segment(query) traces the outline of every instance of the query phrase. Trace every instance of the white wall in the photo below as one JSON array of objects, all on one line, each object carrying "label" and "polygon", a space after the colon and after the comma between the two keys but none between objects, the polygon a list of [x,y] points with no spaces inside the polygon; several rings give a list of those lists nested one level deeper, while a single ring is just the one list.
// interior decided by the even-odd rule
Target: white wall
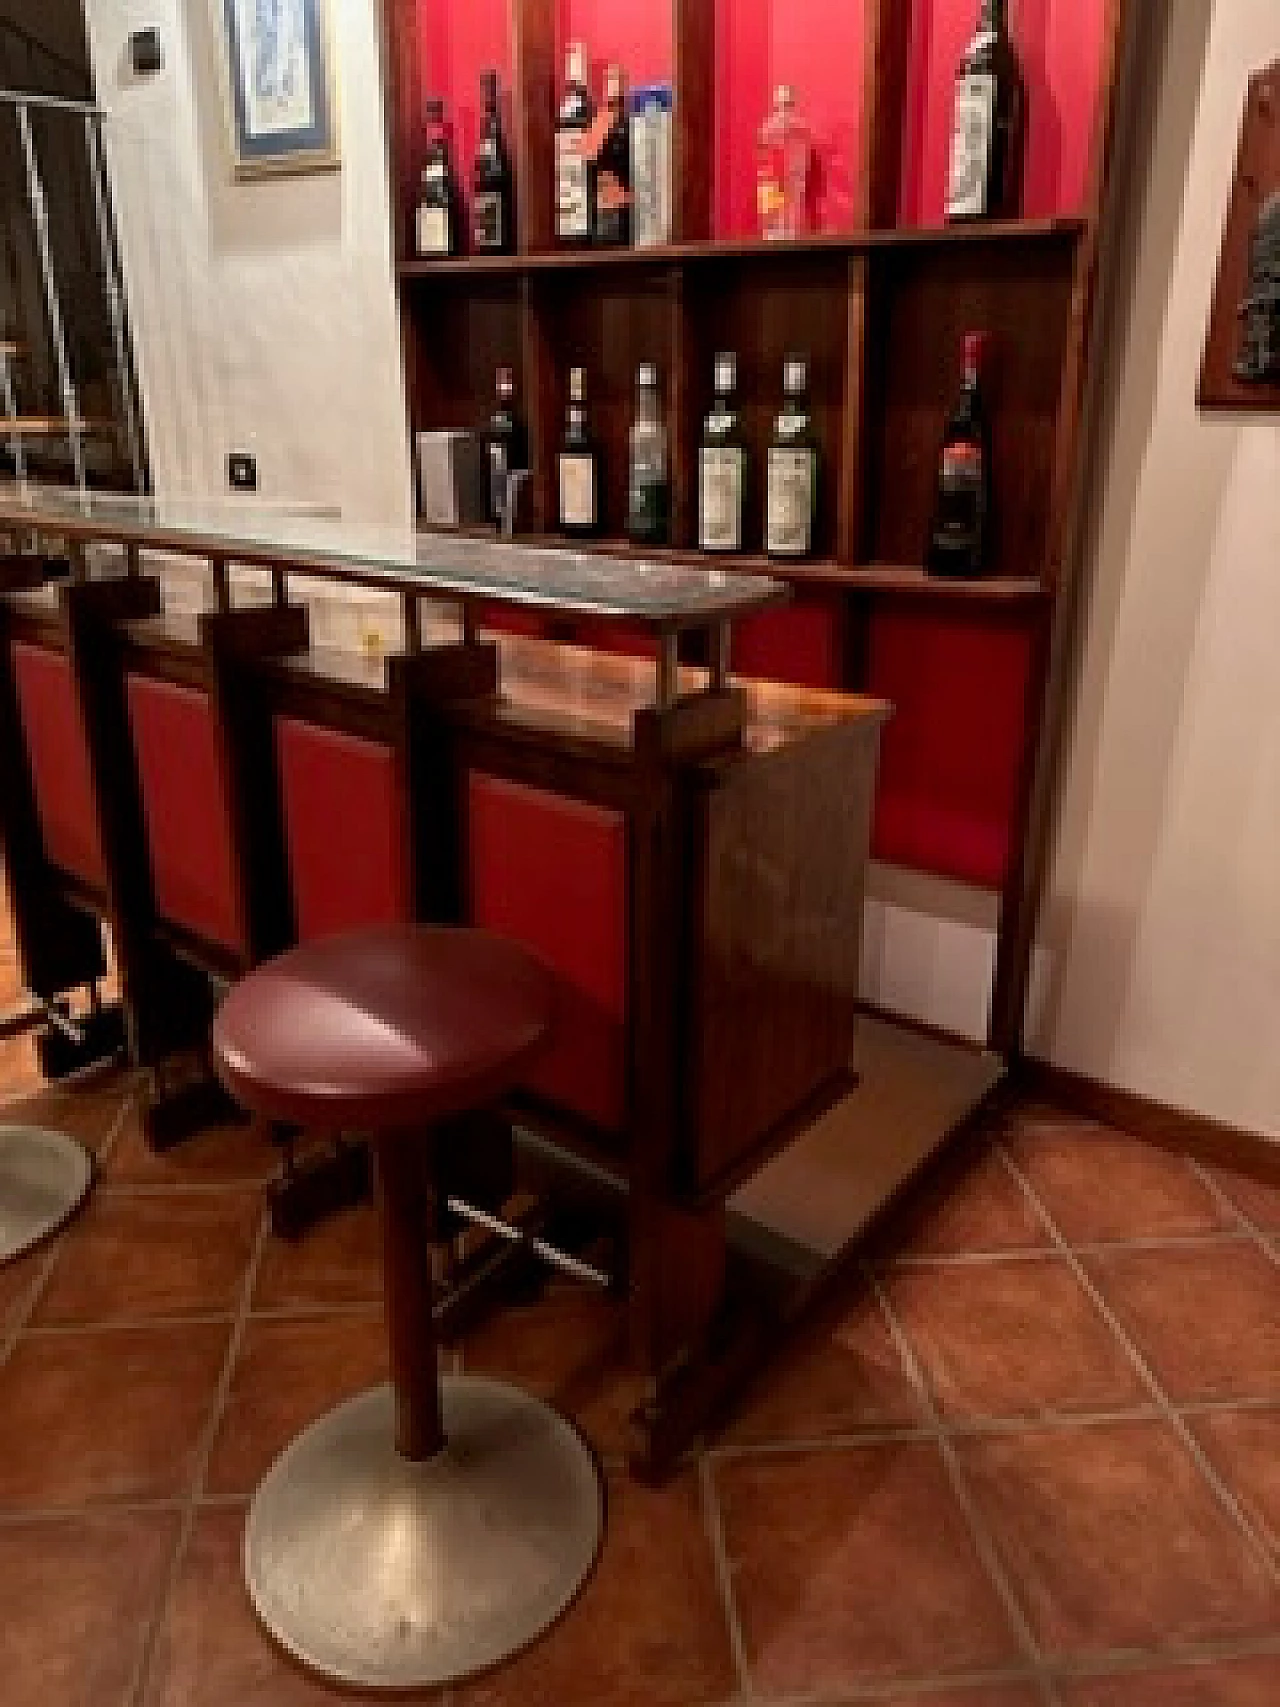
[{"label": "white wall", "polygon": [[1280,1138],[1280,416],[1201,416],[1194,399],[1248,75],[1280,57],[1280,9],[1275,0],[1180,0],[1172,7],[1152,99],[1152,142],[1135,193],[1126,296],[1114,338],[1109,401],[1093,498],[1098,520],[1072,730],[1029,1035],[1032,1052],[1114,1086]]},{"label": "white wall", "polygon": [[[330,8],[337,73],[343,164],[341,172],[243,183],[232,178],[214,0],[84,0],[99,99],[110,111],[110,162],[156,488],[161,494],[217,494],[226,490],[225,457],[232,447],[256,452],[263,498],[334,505],[351,518],[409,522],[411,513],[399,340],[392,274],[375,0],[334,0]],[[156,77],[135,80],[127,66],[126,37],[143,24],[160,27],[166,68]]]}]

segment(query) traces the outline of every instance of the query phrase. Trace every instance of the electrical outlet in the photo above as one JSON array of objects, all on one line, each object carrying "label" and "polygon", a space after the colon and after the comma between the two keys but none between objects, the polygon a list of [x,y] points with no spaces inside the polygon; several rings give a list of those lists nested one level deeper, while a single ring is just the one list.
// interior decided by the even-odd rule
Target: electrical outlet
[{"label": "electrical outlet", "polygon": [[256,457],[250,453],[233,451],[228,454],[227,463],[228,483],[233,490],[251,492],[258,490],[258,471]]}]

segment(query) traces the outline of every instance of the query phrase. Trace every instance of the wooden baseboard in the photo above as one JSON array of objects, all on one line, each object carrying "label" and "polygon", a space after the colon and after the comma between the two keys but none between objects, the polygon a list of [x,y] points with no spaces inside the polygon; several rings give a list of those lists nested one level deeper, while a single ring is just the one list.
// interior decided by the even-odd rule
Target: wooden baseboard
[{"label": "wooden baseboard", "polygon": [[1023,1056],[1011,1066],[1012,1084],[1021,1095],[1042,1099],[1210,1165],[1228,1168],[1269,1184],[1280,1185],[1280,1143],[1260,1134],[1160,1103],[1132,1092],[1114,1089],[1088,1077]]}]

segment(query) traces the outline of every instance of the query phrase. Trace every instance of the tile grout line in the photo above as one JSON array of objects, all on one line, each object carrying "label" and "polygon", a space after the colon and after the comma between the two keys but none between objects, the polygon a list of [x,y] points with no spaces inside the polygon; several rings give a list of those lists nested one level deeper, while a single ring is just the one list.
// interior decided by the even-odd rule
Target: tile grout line
[{"label": "tile grout line", "polygon": [[1169,1426],[1178,1437],[1223,1509],[1235,1522],[1243,1538],[1274,1584],[1280,1584],[1280,1563],[1253,1524],[1243,1506],[1214,1467],[1180,1412],[1178,1411],[1137,1344],[1065,1238],[1033,1186],[1002,1144],[995,1149],[1025,1194],[1093,1304],[1118,1339],[1130,1362]]},{"label": "tile grout line", "polygon": [[[5,1367],[31,1322],[47,1288],[63,1244],[63,1232],[77,1220],[96,1189],[99,1177],[99,1155],[95,1153],[88,1197],[65,1223],[50,1235],[47,1249],[40,1261],[24,1301],[16,1313],[11,1327],[0,1342],[0,1370]],[[123,1098],[103,1141],[100,1153],[104,1160],[116,1142],[133,1102],[133,1092]]]},{"label": "tile grout line", "polygon": [[1277,1251],[1271,1234],[1233,1201],[1212,1175],[1196,1159],[1188,1158],[1193,1171],[1224,1210],[1238,1226],[1242,1233],[1261,1249],[1264,1255],[1275,1264],[1280,1265],[1280,1255]]},{"label": "tile grout line", "polygon": [[[848,1683],[832,1689],[774,1694],[764,1697],[739,1693],[718,1700],[714,1707],[742,1707],[748,1702],[765,1707],[852,1707],[856,1704],[898,1703],[908,1697],[926,1702],[933,1696],[948,1696],[982,1688],[1027,1685],[1035,1688],[1040,1681],[1037,1675],[1024,1666],[902,1676]],[[975,1697],[973,1707],[981,1707]]]},{"label": "tile grout line", "polygon": [[923,1368],[878,1276],[864,1266],[864,1276],[875,1293],[908,1380],[915,1391],[930,1426],[930,1439],[941,1456],[946,1474],[975,1548],[1026,1659],[1043,1685],[1052,1703],[1057,1698],[1043,1668],[1040,1652],[1030,1625],[1016,1597],[987,1526],[982,1519],[969,1488],[953,1441],[945,1430]]},{"label": "tile grout line", "polygon": [[[954,1267],[958,1268],[990,1266],[1005,1263],[1033,1264],[1037,1261],[1056,1260],[1061,1253],[1053,1243],[1037,1246],[1020,1246],[986,1251],[906,1254],[884,1258],[870,1258],[870,1266],[879,1271],[913,1270]],[[1196,1249],[1248,1242],[1251,1237],[1263,1236],[1246,1224],[1238,1228],[1227,1227],[1207,1233],[1162,1236],[1156,1235],[1135,1239],[1095,1240],[1072,1246],[1081,1255],[1103,1255],[1129,1251]]]},{"label": "tile grout line", "polygon": [[740,1696],[754,1698],[755,1692],[751,1675],[744,1634],[733,1588],[732,1573],[724,1530],[723,1517],[715,1484],[714,1467],[709,1454],[703,1453],[698,1456],[697,1467],[703,1519],[709,1543]]},{"label": "tile grout line", "polygon": [[257,1235],[242,1279],[240,1296],[224,1360],[197,1449],[194,1473],[183,1506],[179,1532],[153,1617],[145,1631],[137,1665],[124,1699],[132,1707],[142,1707],[150,1678],[155,1651],[169,1611],[196,1524],[219,1427],[222,1423],[248,1317],[248,1307],[269,1234],[269,1216],[265,1209],[260,1214]]}]

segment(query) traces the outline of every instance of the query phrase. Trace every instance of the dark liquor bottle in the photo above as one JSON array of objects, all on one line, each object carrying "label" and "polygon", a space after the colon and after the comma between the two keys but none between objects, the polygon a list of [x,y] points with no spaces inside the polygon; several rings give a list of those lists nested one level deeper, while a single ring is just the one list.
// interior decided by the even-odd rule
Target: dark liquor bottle
[{"label": "dark liquor bottle", "polygon": [[416,249],[419,256],[437,258],[459,254],[461,244],[460,195],[452,161],[448,135],[444,121],[444,102],[434,96],[426,102],[424,111],[427,131],[427,150],[422,169],[420,197],[416,213]]},{"label": "dark liquor bottle", "polygon": [[971,333],[964,340],[964,375],[961,395],[947,422],[940,457],[936,498],[927,559],[928,572],[939,575],[978,576],[986,568],[989,556],[992,510],[991,453],[990,430],[981,393],[981,373],[987,340],[983,334]]},{"label": "dark liquor bottle", "polygon": [[478,253],[510,253],[514,246],[514,187],[510,158],[502,125],[498,77],[495,71],[486,71],[481,78],[484,107],[482,127],[474,164],[472,214],[473,249]]},{"label": "dark liquor bottle", "polygon": [[559,527],[566,533],[585,536],[597,533],[600,523],[600,451],[590,429],[585,402],[585,376],[582,367],[572,367],[569,374],[569,398],[563,435],[557,459]]},{"label": "dark liquor bottle", "polygon": [[556,189],[556,236],[563,243],[587,243],[591,240],[594,197],[594,166],[585,149],[595,113],[594,104],[587,83],[586,50],[580,41],[568,46],[565,87],[558,114],[555,143]]},{"label": "dark liquor bottle", "polygon": [[733,353],[721,353],[715,359],[715,395],[712,408],[705,418],[699,456],[699,544],[704,551],[735,552],[742,550],[748,459],[741,417],[736,404],[737,360]]},{"label": "dark liquor bottle", "polygon": [[634,541],[651,544],[664,544],[668,536],[669,500],[669,463],[667,434],[661,406],[656,364],[642,361],[637,370],[635,410],[631,432],[627,531]]},{"label": "dark liquor bottle", "polygon": [[1016,216],[1019,211],[1024,140],[1026,94],[1024,77],[1009,33],[1007,0],[983,0],[977,30],[962,59],[956,78],[951,171],[947,203],[948,218],[954,221]]},{"label": "dark liquor bottle", "polygon": [[623,73],[617,65],[610,65],[606,74],[605,114],[607,128],[595,162],[595,216],[593,236],[595,243],[602,246],[627,246],[631,238],[630,140]]},{"label": "dark liquor bottle", "polygon": [[819,453],[808,402],[808,363],[804,357],[790,356],[784,361],[783,378],[784,405],[776,419],[768,457],[765,538],[766,552],[775,557],[806,558],[813,552],[817,509]]},{"label": "dark liquor bottle", "polygon": [[501,522],[513,498],[507,486],[510,474],[528,469],[528,442],[526,426],[516,409],[514,377],[511,367],[498,367],[495,385],[495,404],[485,430],[488,471],[487,518],[496,524]]}]

